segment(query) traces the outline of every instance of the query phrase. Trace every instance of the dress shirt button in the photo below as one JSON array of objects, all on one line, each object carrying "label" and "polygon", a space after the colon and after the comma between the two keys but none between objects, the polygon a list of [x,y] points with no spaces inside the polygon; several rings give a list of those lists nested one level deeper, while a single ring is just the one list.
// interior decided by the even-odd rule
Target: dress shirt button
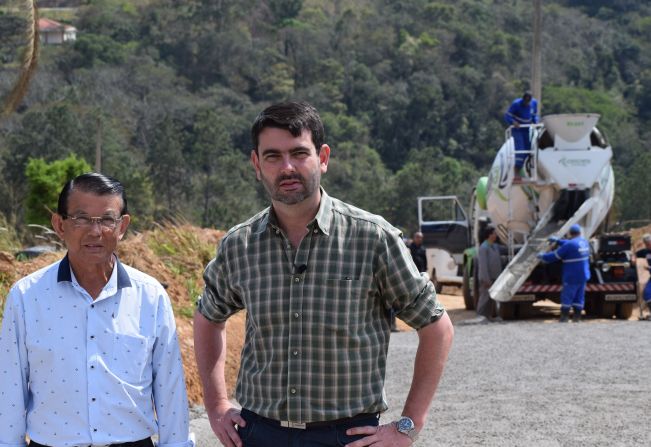
[{"label": "dress shirt button", "polygon": [[95,402],[96,400],[97,399],[93,397],[91,400],[93,401],[91,402]]},{"label": "dress shirt button", "polygon": [[295,388],[291,388],[290,391],[291,394],[296,394],[296,390]]},{"label": "dress shirt button", "polygon": [[93,304],[92,303],[90,307],[93,308],[96,306]]},{"label": "dress shirt button", "polygon": [[314,235],[315,234],[317,234],[319,230],[316,228],[313,230]]},{"label": "dress shirt button", "polygon": [[94,369],[94,365],[92,365],[91,364],[90,369]]},{"label": "dress shirt button", "polygon": [[90,339],[94,339],[95,337],[96,336],[92,335],[91,334]]},{"label": "dress shirt button", "polygon": [[300,277],[296,276],[298,277],[295,277],[294,282],[296,282],[296,283],[300,282]]},{"label": "dress shirt button", "polygon": [[295,312],[294,314],[294,318],[297,319],[299,318],[299,313]]},{"label": "dress shirt button", "polygon": [[296,350],[294,350],[293,353],[294,356],[297,356],[298,355],[298,351]]},{"label": "dress shirt button", "polygon": [[277,228],[275,231],[276,236],[277,235],[281,234],[280,233],[280,232]]}]

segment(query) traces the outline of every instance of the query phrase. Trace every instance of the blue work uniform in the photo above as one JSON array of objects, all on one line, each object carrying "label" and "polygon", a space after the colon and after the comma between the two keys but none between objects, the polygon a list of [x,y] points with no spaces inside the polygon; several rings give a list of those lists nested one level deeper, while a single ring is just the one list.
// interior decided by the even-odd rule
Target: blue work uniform
[{"label": "blue work uniform", "polygon": [[[647,270],[651,271],[651,250],[644,248],[637,251],[635,255],[639,258],[646,258],[647,264]],[[643,293],[643,298],[647,305],[651,304],[651,279],[646,284]],[[651,306],[649,307],[651,310]]]},{"label": "blue work uniform", "polygon": [[[516,122],[520,124],[533,124],[538,123],[537,106],[537,100],[532,98],[529,103],[525,105],[523,98],[519,98],[514,100],[505,114],[504,118],[508,125],[512,125]],[[531,150],[531,143],[529,135],[529,127],[523,128],[513,128],[511,132],[513,137],[515,150]],[[515,156],[515,167],[518,169],[522,167],[527,157],[527,153],[517,153]]]},{"label": "blue work uniform", "polygon": [[563,261],[563,273],[562,277],[563,285],[561,295],[561,310],[565,310],[569,311],[570,306],[574,308],[575,312],[579,312],[584,308],[585,294],[585,287],[587,282],[590,278],[590,269],[589,262],[590,248],[588,242],[582,237],[578,236],[568,240],[561,240],[557,241],[559,248],[551,252],[545,253],[541,258],[544,262],[549,263]]}]

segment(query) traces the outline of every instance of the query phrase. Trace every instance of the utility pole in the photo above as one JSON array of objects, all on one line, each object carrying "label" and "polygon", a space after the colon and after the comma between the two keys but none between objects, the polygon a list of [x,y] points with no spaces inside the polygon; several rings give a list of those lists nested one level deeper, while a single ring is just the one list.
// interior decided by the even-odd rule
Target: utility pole
[{"label": "utility pole", "polygon": [[541,116],[542,102],[542,82],[541,78],[542,60],[541,48],[542,44],[541,34],[542,26],[542,0],[534,0],[533,33],[532,62],[531,88],[534,96],[538,101],[538,116]]},{"label": "utility pole", "polygon": [[95,159],[95,164],[94,168],[96,172],[100,173],[102,168],[102,125],[101,118],[98,116],[96,120],[97,124],[96,138]]}]

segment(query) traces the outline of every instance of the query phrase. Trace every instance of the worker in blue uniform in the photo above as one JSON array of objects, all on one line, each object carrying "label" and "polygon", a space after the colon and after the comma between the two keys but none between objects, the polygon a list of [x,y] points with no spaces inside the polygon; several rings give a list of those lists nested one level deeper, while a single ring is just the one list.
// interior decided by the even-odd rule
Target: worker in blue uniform
[{"label": "worker in blue uniform", "polygon": [[561,312],[560,323],[569,321],[570,308],[574,309],[573,318],[574,323],[580,321],[585,299],[585,286],[590,277],[590,269],[589,265],[590,247],[588,241],[581,236],[581,227],[577,224],[573,224],[569,231],[569,239],[549,238],[550,242],[556,243],[558,247],[555,251],[538,254],[538,258],[547,263],[562,261],[563,265],[561,301]]},{"label": "worker in blue uniform", "polygon": [[[518,98],[513,101],[504,116],[505,121],[513,128],[511,132],[514,140],[514,146],[516,151],[527,151],[531,149],[531,145],[529,127],[520,127],[523,125],[538,124],[538,116],[537,111],[538,107],[537,100],[532,96],[531,92],[526,91],[521,98]],[[516,173],[520,171],[528,156],[526,153],[515,153],[515,167]]]}]

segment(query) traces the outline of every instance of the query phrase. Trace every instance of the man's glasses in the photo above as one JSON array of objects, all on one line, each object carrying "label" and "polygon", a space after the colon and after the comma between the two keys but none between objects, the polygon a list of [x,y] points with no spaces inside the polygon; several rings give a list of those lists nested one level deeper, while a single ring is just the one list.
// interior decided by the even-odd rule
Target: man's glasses
[{"label": "man's glasses", "polygon": [[88,228],[96,223],[100,225],[102,229],[109,230],[114,230],[117,226],[119,222],[123,220],[123,217],[116,218],[108,216],[102,217],[93,217],[81,215],[75,216],[62,215],[63,219],[70,219],[75,227],[80,228]]}]

